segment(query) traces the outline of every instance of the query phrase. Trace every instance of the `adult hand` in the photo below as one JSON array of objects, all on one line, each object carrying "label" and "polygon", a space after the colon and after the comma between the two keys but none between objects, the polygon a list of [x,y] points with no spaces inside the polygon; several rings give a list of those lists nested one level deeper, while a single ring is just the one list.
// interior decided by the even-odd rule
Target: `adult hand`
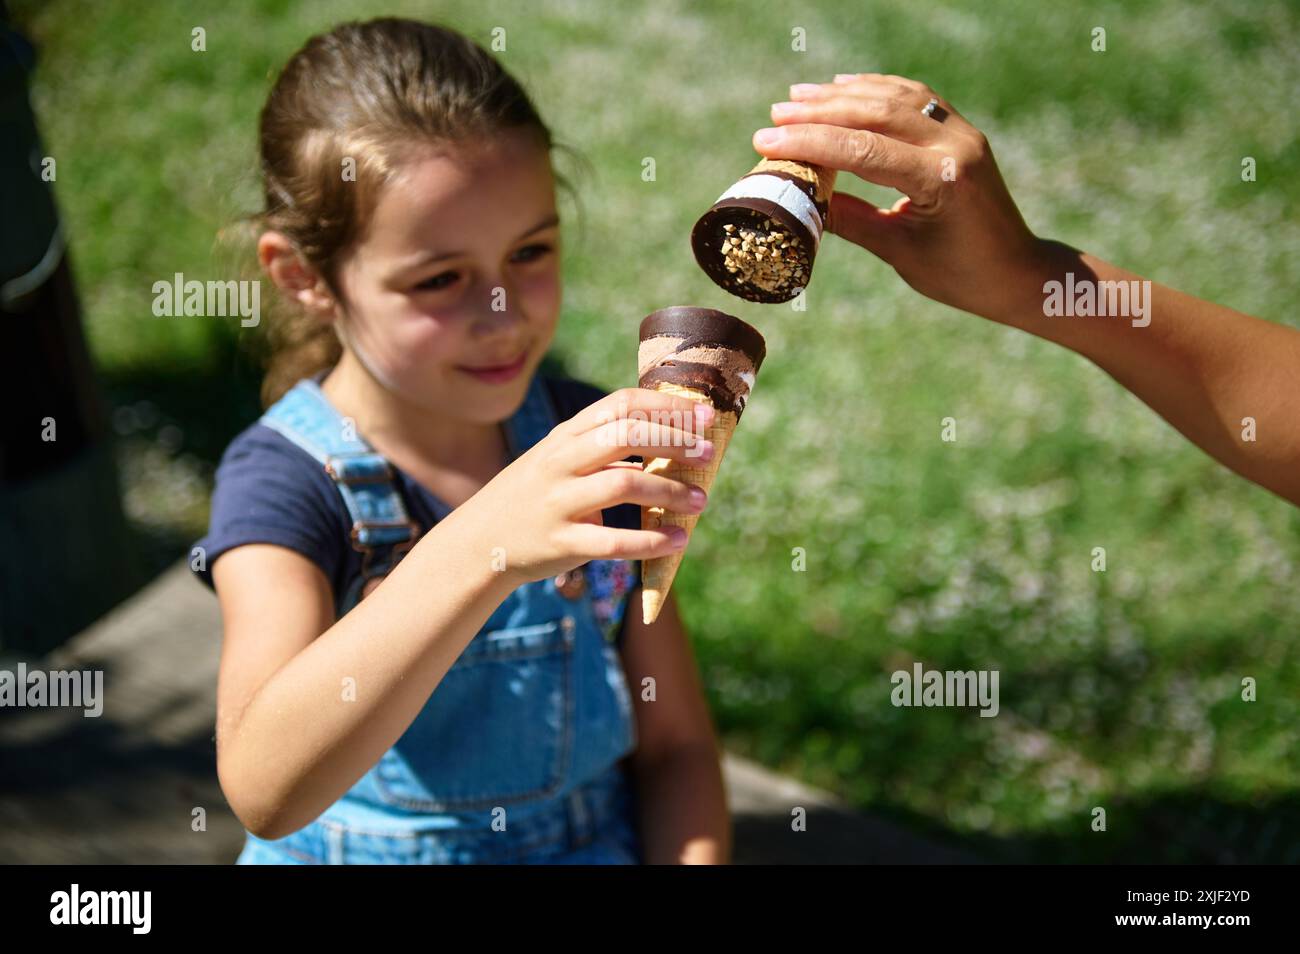
[{"label": "adult hand", "polygon": [[[1049,250],[1029,230],[1004,184],[985,136],[925,84],[904,77],[875,74],[838,75],[833,83],[792,85],[791,101],[772,105],[773,127],[755,132],[753,145],[764,157],[798,160],[834,168],[900,191],[905,195],[887,210],[845,193],[833,194],[827,225],[830,231],[867,249],[889,263],[912,288],[937,301],[990,318],[999,318],[1023,309],[1027,301],[1041,300],[1041,270]],[[939,100],[933,118],[921,112],[932,97]]]}]

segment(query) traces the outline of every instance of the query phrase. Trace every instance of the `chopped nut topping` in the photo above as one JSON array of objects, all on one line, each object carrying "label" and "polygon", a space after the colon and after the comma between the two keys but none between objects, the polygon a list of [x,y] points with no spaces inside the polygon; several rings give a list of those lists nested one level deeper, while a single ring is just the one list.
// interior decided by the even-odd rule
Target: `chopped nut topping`
[{"label": "chopped nut topping", "polygon": [[721,251],[726,269],[742,284],[748,284],[770,293],[781,293],[793,286],[803,287],[808,260],[801,249],[800,239],[769,218],[765,218],[756,228],[728,223],[722,227],[729,235],[722,240]]}]

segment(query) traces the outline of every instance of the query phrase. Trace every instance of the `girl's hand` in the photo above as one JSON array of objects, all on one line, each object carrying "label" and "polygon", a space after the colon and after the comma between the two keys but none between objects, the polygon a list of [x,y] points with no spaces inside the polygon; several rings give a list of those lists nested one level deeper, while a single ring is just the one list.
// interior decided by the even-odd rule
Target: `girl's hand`
[{"label": "girl's hand", "polygon": [[[798,84],[790,88],[791,102],[772,105],[774,128],[757,131],[752,143],[764,157],[798,160],[831,167],[901,191],[905,195],[887,211],[843,192],[833,194],[827,229],[871,251],[891,265],[912,288],[937,301],[990,318],[1004,317],[1041,298],[1041,269],[1047,252],[1023,221],[999,173],[986,138],[925,84],[903,77],[875,74],[840,75],[830,84]],[[933,96],[940,101],[932,119],[921,112]]]},{"label": "girl's hand", "polygon": [[643,560],[667,555],[685,546],[686,534],[679,528],[640,530],[604,527],[600,510],[626,502],[659,507],[681,513],[701,513],[707,500],[704,490],[671,478],[643,473],[642,465],[622,459],[634,455],[699,463],[710,459],[714,446],[701,435],[715,411],[708,405],[646,389],[626,388],[608,395],[561,424],[501,472],[461,507],[482,523],[478,536],[486,545],[485,559],[492,558],[516,586],[558,574],[595,559]]}]

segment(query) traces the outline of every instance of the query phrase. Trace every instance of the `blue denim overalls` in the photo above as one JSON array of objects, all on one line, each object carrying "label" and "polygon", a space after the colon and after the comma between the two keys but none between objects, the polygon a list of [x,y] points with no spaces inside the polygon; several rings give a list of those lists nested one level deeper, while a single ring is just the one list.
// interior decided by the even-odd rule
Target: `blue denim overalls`
[{"label": "blue denim overalls", "polygon": [[[635,748],[636,734],[628,685],[612,638],[627,603],[628,561],[595,561],[570,574],[519,586],[494,612],[442,680],[408,730],[355,785],[308,826],[281,839],[265,840],[250,834],[236,864],[640,863],[630,789],[617,762]],[[353,522],[352,545],[363,553],[363,571],[346,587],[337,607],[339,617],[357,603],[366,579],[387,573],[415,541],[421,528],[410,520],[387,461],[359,437],[324,396],[317,382],[324,374],[302,380],[264,414],[262,421],[313,455],[336,482]],[[521,408],[504,424],[512,461],[560,423],[540,375],[535,373]],[[374,633],[375,652],[383,652],[383,633]]]}]

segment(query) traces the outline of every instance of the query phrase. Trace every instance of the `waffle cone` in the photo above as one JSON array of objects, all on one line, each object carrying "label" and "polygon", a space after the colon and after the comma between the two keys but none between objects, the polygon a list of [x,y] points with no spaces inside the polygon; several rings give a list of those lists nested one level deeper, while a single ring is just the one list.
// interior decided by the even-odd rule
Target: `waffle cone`
[{"label": "waffle cone", "polygon": [[[667,458],[654,458],[645,462],[645,471],[700,486],[708,494],[719,470],[722,459],[738,422],[735,412],[718,410],[713,421],[705,430],[705,438],[714,444],[714,455],[708,462],[680,461]],[[643,620],[646,624],[654,622],[661,610],[682,561],[686,547],[667,556],[642,561],[642,598]],[[657,507],[641,507],[641,529],[656,529],[666,526],[678,526],[685,529],[689,537],[699,519],[699,514],[680,514]],[[701,391],[665,382],[655,384],[653,389],[709,404],[708,395]]]},{"label": "waffle cone", "polygon": [[836,169],[788,160],[776,160],[763,158],[748,174],[771,172],[784,172],[808,182],[813,188],[815,195],[815,201],[819,204],[829,204],[834,189],[837,173]]}]

